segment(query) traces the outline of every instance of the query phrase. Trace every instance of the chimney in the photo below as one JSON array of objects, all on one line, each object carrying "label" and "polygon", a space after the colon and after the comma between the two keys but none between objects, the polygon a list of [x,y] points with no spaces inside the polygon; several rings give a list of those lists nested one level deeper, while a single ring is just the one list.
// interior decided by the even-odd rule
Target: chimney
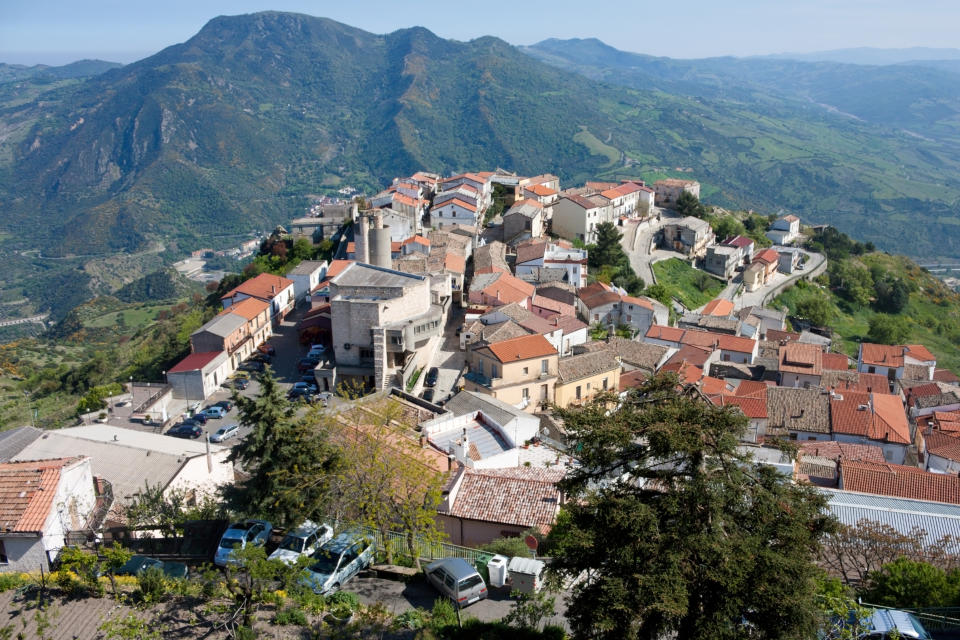
[{"label": "chimney", "polygon": [[426,447],[426,437],[425,435],[421,433],[419,437],[419,445],[422,449]]},{"label": "chimney", "polygon": [[271,285],[271,292],[272,294],[276,294],[276,287],[275,285]]}]

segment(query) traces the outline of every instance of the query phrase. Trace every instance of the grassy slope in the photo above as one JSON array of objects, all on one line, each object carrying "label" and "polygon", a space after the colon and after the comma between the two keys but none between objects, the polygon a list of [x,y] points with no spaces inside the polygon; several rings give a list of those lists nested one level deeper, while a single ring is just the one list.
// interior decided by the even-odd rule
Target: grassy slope
[{"label": "grassy slope", "polygon": [[[677,298],[689,309],[695,309],[702,306],[717,296],[724,288],[724,283],[703,271],[697,270],[678,258],[671,258],[667,260],[654,263],[653,268],[658,284],[663,284],[670,292],[672,296]],[[708,276],[711,284],[705,291],[701,291],[695,284],[696,279],[702,277],[701,274]]]},{"label": "grassy slope", "polygon": [[[945,367],[955,372],[960,371],[960,346],[957,341],[960,336],[960,295],[952,291],[940,281],[904,257],[875,253],[860,257],[861,261],[868,266],[880,265],[886,269],[901,274],[918,288],[910,295],[910,303],[902,315],[909,319],[911,330],[909,342],[922,344],[930,349],[938,358],[938,366]],[[835,320],[830,325],[840,339],[842,351],[856,357],[858,344],[866,338],[870,319],[876,313],[869,308],[851,309],[826,288],[811,283],[808,287],[818,287],[824,294],[829,296],[835,308]],[[804,292],[801,288],[794,287],[777,297],[770,306],[785,306],[793,312],[797,300]]]}]

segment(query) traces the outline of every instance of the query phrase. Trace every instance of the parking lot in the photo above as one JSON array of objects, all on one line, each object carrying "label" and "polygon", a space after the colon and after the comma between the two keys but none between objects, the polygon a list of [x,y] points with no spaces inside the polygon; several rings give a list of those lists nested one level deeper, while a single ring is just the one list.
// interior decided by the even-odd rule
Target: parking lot
[{"label": "parking lot", "polygon": [[[417,607],[429,610],[440,595],[422,578],[416,578],[408,582],[403,582],[374,577],[367,572],[355,578],[345,585],[344,589],[358,594],[364,604],[382,603],[388,610],[396,615]],[[509,588],[490,588],[489,597],[462,610],[463,616],[476,618],[482,621],[498,621],[507,614],[515,601],[510,596]],[[566,609],[564,593],[556,598],[556,615],[544,621],[545,624],[555,624],[567,627],[564,613]]]}]

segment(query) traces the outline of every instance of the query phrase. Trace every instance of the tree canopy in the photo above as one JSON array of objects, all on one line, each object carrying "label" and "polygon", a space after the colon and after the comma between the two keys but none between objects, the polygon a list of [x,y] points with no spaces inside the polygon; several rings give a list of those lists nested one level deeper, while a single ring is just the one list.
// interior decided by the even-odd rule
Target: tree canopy
[{"label": "tree canopy", "polygon": [[870,318],[867,339],[871,342],[892,345],[901,344],[907,341],[910,331],[908,320],[903,317],[879,313]]},{"label": "tree canopy", "polygon": [[675,205],[675,209],[681,216],[691,216],[699,218],[703,218],[706,214],[706,210],[697,196],[687,191],[683,191],[678,197]]},{"label": "tree canopy", "polygon": [[813,638],[819,619],[815,598],[817,569],[814,563],[822,537],[834,529],[834,521],[824,514],[825,499],[811,487],[795,485],[768,465],[756,465],[736,447],[747,425],[743,414],[708,403],[694,388],[678,389],[676,376],[657,376],[629,394],[618,409],[610,413],[610,397],[602,397],[582,408],[559,411],[582,464],[561,483],[568,496],[551,536],[557,570],[568,577],[587,572],[588,578],[575,588],[566,614],[576,637],[605,638],[737,638],[747,636],[759,638]]}]

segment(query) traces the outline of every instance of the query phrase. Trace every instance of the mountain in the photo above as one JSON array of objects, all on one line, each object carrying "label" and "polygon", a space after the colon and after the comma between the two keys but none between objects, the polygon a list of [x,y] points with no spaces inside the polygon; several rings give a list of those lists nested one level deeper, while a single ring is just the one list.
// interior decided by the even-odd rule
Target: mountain
[{"label": "mountain", "polygon": [[761,56],[755,56],[751,58],[786,59],[810,62],[835,62],[862,65],[891,65],[903,63],[911,63],[925,61],[960,60],[960,49],[950,48],[911,47],[907,48],[882,48],[860,47],[805,53],[784,53]]},{"label": "mountain", "polygon": [[[110,279],[92,277],[115,254],[167,258],[201,246],[227,246],[249,231],[266,229],[303,213],[307,195],[350,185],[369,192],[421,168],[443,173],[501,167],[528,174],[555,171],[568,184],[590,178],[675,175],[678,166],[702,182],[705,200],[723,206],[795,211],[811,222],[830,222],[884,248],[914,255],[960,256],[956,203],[960,198],[960,162],[949,135],[937,137],[831,111],[805,96],[776,94],[803,62],[767,61],[762,74],[739,80],[733,59],[717,59],[702,67],[660,57],[641,64],[633,56],[587,40],[594,57],[574,64],[565,44],[537,58],[494,37],[462,42],[444,40],[419,27],[376,35],[326,19],[287,13],[267,12],[213,19],[192,38],[146,59],[84,79],[42,82],[29,78],[0,84],[0,248],[9,272],[0,297],[22,283],[15,269],[29,269],[30,279],[23,292],[44,308],[62,309]],[[59,284],[54,295],[42,283],[55,275]]]},{"label": "mountain", "polygon": [[50,79],[67,79],[93,76],[115,68],[122,67],[120,63],[97,60],[81,60],[60,66],[36,65],[31,66],[0,63],[0,82],[5,82],[40,77]]}]

